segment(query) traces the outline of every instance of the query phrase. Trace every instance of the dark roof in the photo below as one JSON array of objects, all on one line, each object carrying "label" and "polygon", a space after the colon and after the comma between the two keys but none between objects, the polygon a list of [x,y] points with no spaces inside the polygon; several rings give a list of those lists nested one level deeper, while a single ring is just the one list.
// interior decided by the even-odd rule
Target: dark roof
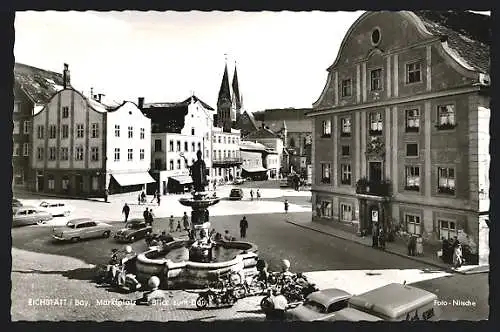
[{"label": "dark roof", "polygon": [[242,103],[240,94],[239,89],[239,84],[238,79],[236,66],[235,66],[232,84],[233,94],[236,109],[239,110],[241,109],[241,103]]},{"label": "dark roof", "polygon": [[245,138],[247,139],[266,138],[280,138],[278,134],[275,133],[269,129],[264,127],[262,127],[258,129],[258,130],[248,134]]},{"label": "dark roof", "polygon": [[200,99],[194,95],[181,102],[165,102],[145,103],[143,106],[144,109],[163,109],[172,108],[186,107],[191,103],[191,99],[195,99],[193,100],[198,101],[203,105],[203,107],[209,110],[215,110],[211,106],[204,102]]},{"label": "dark roof", "polygon": [[295,108],[289,107],[291,108],[275,109],[266,109],[263,113],[263,120],[267,121],[274,120],[301,120],[306,119],[305,114],[313,109],[309,108]]},{"label": "dark roof", "polygon": [[217,102],[218,104],[222,102],[226,99],[227,101],[231,102],[231,94],[230,90],[228,74],[227,65],[225,65],[224,73],[223,76],[218,96],[218,100]]},{"label": "dark roof", "polygon": [[264,111],[257,111],[252,113],[255,120],[258,121],[262,121],[260,122],[264,121]]},{"label": "dark roof", "polygon": [[455,10],[443,11],[437,11],[422,10],[418,11],[413,11],[423,22],[428,31],[435,35],[446,38],[448,45],[473,68],[478,71],[485,73],[490,73],[490,47],[492,38],[491,27],[491,20],[490,16],[478,14],[467,11],[459,11]]},{"label": "dark roof", "polygon": [[19,63],[15,63],[14,72],[15,83],[19,84],[20,87],[35,104],[47,104],[54,94],[63,89],[63,75],[59,73],[54,72]]}]

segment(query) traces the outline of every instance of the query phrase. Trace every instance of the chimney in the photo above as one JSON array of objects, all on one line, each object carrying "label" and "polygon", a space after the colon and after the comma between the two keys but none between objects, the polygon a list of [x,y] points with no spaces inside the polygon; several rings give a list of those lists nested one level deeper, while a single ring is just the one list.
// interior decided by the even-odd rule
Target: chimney
[{"label": "chimney", "polygon": [[70,73],[68,64],[64,63],[63,78],[63,88],[65,89],[70,87]]},{"label": "chimney", "polygon": [[91,99],[94,99],[93,87],[91,87],[90,90],[90,95]]},{"label": "chimney", "polygon": [[102,99],[103,96],[105,96],[105,94],[100,93],[98,94],[97,95],[97,101],[100,103]]},{"label": "chimney", "polygon": [[139,97],[138,100],[138,108],[142,110],[144,105],[144,102],[145,98],[143,97]]}]

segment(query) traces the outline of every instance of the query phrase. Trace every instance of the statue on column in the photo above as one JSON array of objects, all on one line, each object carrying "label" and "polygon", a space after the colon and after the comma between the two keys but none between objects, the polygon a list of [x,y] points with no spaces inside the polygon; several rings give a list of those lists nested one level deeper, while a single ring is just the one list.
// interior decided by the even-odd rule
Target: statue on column
[{"label": "statue on column", "polygon": [[[208,178],[207,180],[208,171],[205,163],[202,158],[202,152],[199,150],[197,153],[197,160],[190,166],[188,166],[190,170],[190,175],[193,181],[194,191],[197,192],[204,192],[205,188],[208,184]],[[183,153],[180,153],[181,156],[185,161],[187,165],[187,160]]]}]

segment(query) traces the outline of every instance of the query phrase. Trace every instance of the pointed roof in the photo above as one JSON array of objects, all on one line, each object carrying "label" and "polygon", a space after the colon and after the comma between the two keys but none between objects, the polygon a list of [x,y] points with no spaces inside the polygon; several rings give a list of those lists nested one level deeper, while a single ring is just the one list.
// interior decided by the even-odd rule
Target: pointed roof
[{"label": "pointed roof", "polygon": [[14,68],[14,80],[26,94],[34,103],[43,105],[47,103],[52,97],[55,94],[59,91],[63,90],[63,76],[62,74],[35,67],[20,63],[15,63]]},{"label": "pointed roof", "polygon": [[225,63],[225,67],[223,76],[220,88],[217,102],[218,104],[224,101],[224,100],[231,101],[231,96],[229,82],[227,66]]},{"label": "pointed roof", "polygon": [[233,95],[236,109],[241,109],[242,103],[242,99],[240,95],[239,89],[239,85],[237,73],[236,64],[235,65],[235,66],[233,78],[232,83]]}]

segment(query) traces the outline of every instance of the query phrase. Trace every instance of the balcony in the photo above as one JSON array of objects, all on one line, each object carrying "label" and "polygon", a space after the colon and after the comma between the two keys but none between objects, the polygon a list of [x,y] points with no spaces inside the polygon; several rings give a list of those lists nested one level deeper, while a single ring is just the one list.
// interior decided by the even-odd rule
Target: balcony
[{"label": "balcony", "polygon": [[359,194],[365,195],[385,197],[389,197],[392,195],[391,188],[391,184],[389,180],[383,181],[370,181],[364,178],[357,181],[356,186],[356,193]]},{"label": "balcony", "polygon": [[223,158],[219,159],[214,158],[212,161],[213,166],[223,166],[238,165],[242,164],[242,158],[236,157],[234,158]]}]

